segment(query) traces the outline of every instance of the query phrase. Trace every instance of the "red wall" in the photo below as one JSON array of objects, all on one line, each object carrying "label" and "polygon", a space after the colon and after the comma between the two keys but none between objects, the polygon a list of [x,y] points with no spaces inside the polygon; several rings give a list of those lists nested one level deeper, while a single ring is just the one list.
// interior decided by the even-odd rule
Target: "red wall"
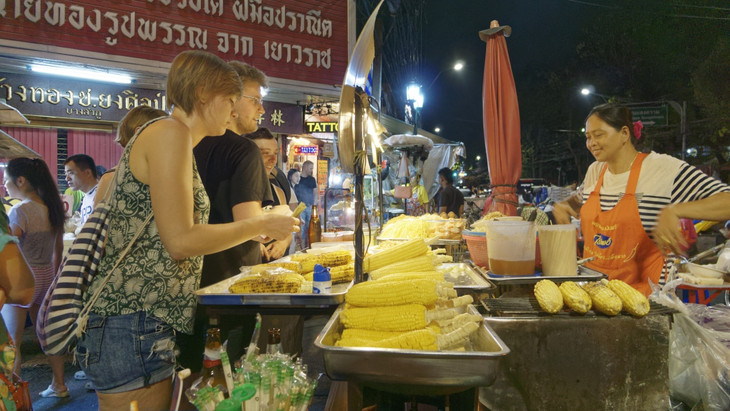
[{"label": "red wall", "polygon": [[[73,130],[68,130],[68,155],[83,153],[91,156],[97,164],[103,166],[108,169],[116,165],[122,153],[122,148],[114,142],[115,133],[95,131]],[[65,187],[63,168],[63,159],[58,160],[58,129],[44,129],[20,127],[3,127],[3,131],[39,154],[47,164],[57,183],[60,177],[60,186]]]}]

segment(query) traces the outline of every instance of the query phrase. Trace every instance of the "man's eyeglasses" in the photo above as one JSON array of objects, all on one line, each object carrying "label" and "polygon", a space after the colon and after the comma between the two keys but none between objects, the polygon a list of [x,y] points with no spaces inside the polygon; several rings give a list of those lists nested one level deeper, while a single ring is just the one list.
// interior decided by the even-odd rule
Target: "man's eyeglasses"
[{"label": "man's eyeglasses", "polygon": [[262,98],[259,97],[246,95],[242,95],[242,96],[251,100],[258,105],[263,107],[263,103]]}]

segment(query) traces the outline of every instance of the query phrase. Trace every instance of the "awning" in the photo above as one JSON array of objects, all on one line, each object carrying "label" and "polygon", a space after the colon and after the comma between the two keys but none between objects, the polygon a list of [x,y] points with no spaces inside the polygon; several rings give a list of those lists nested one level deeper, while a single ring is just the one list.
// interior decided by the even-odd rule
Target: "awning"
[{"label": "awning", "polygon": [[29,124],[30,122],[26,117],[21,114],[18,110],[7,104],[5,99],[0,99],[0,124]]},{"label": "awning", "polygon": [[28,147],[18,141],[0,129],[0,158],[11,159],[21,157],[40,158],[40,155]]},{"label": "awning", "polygon": [[[413,125],[405,123],[405,122],[381,113],[379,121],[387,130],[389,134],[393,135],[402,134],[413,134]],[[457,142],[446,139],[442,137],[419,128],[417,134],[427,137],[432,140],[434,144],[458,144]]]}]

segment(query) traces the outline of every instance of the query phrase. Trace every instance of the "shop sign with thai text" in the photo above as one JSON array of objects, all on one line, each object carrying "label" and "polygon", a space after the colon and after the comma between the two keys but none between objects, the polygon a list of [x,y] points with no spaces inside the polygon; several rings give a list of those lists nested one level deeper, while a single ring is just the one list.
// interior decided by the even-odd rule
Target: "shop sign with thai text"
[{"label": "shop sign with thai text", "polygon": [[236,0],[131,0],[114,2],[93,0],[69,1],[25,0],[0,0],[0,39],[26,43],[35,43],[39,46],[98,53],[104,56],[121,56],[113,60],[124,61],[124,57],[168,63],[180,52],[191,49],[209,51],[227,60],[242,60],[259,68],[272,77],[329,85],[342,83],[348,60],[348,1]]},{"label": "shop sign with thai text", "polygon": [[[6,103],[15,108],[25,115],[31,115],[90,120],[119,121],[128,111],[137,106],[145,105],[166,111],[167,101],[164,91],[127,87],[103,83],[87,82],[53,77],[13,74],[0,74],[0,99],[5,99]],[[265,114],[259,119],[259,126],[268,128],[275,133],[299,134],[303,126],[303,107],[291,104],[271,102],[264,102]]]}]

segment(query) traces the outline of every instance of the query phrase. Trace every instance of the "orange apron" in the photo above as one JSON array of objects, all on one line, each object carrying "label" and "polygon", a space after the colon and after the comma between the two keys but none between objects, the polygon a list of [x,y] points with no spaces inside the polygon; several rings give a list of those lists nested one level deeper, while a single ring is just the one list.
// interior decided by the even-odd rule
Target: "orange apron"
[{"label": "orange apron", "polygon": [[608,275],[609,279],[619,279],[629,284],[646,295],[652,293],[647,279],[658,285],[664,262],[662,254],[643,228],[635,195],[636,188],[642,164],[647,154],[639,153],[632,165],[625,193],[615,207],[605,212],[601,210],[600,199],[600,191],[607,165],[603,169],[593,191],[581,209],[581,226],[584,239],[584,259],[595,255],[596,259],[586,265]]}]

